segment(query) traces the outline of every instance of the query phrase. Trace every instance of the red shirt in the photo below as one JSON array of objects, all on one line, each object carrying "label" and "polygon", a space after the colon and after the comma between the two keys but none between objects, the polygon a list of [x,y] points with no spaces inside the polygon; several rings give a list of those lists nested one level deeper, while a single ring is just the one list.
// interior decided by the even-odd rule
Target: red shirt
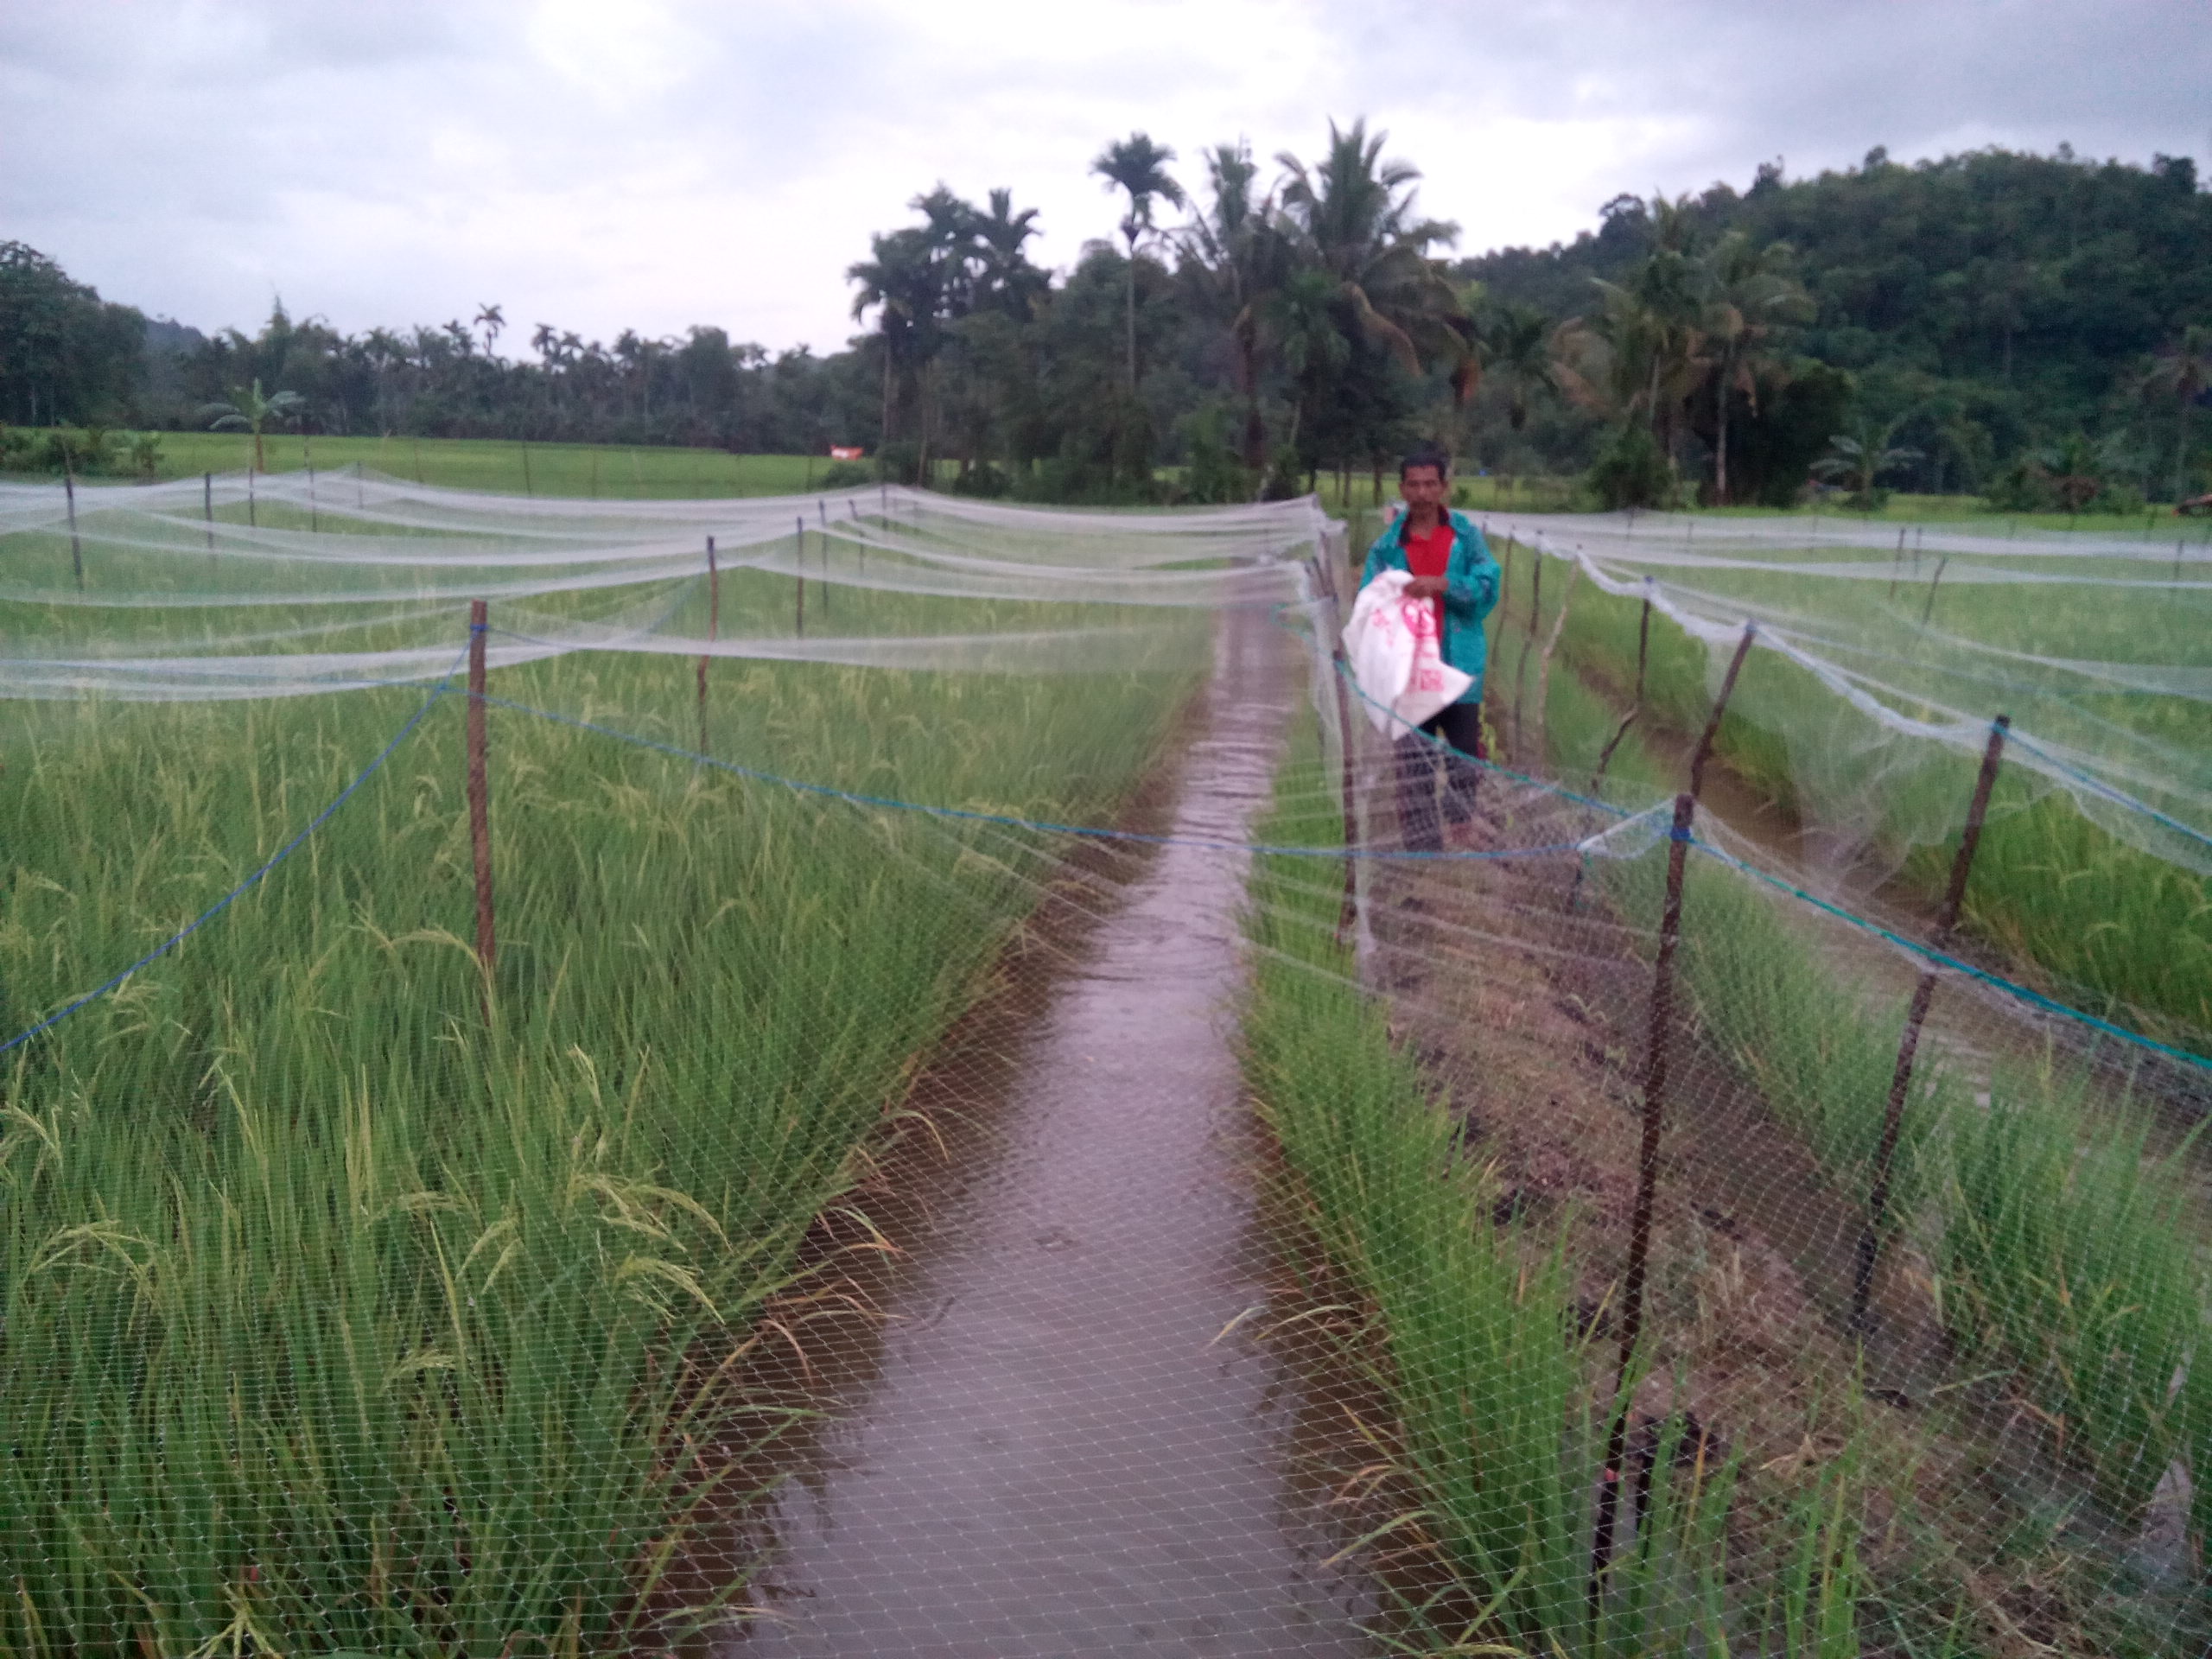
[{"label": "red shirt", "polygon": [[[1425,534],[1414,533],[1408,526],[1402,540],[1410,574],[1416,577],[1443,577],[1446,573],[1449,556],[1455,539],[1455,531],[1448,519],[1440,513],[1435,527]],[[1433,601],[1440,639],[1444,618],[1441,599]]]}]

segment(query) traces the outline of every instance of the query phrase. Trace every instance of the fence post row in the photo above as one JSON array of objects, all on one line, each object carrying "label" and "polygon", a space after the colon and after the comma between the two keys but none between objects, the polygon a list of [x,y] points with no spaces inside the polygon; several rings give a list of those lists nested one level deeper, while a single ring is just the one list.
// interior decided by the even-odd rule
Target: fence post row
[{"label": "fence post row", "polygon": [[65,489],[75,586],[80,592],[85,588],[84,568],[74,501],[73,475],[65,450],[64,458]]},{"label": "fence post row", "polygon": [[[708,639],[710,644],[718,638],[719,594],[719,579],[715,538],[710,535],[706,537],[706,555],[709,591],[709,621]],[[708,707],[708,675],[710,653],[702,652],[697,661],[697,692],[700,753],[703,755],[709,753]]]},{"label": "fence post row", "polygon": [[1673,969],[1680,934],[1686,859],[1697,804],[1694,795],[1685,791],[1675,798],[1663,907],[1649,1007],[1637,1188],[1632,1215],[1630,1252],[1623,1281],[1615,1393],[1593,1548],[1590,1592],[1593,1606],[1599,1593],[1599,1576],[1611,1554],[1630,1403],[1625,1388],[1641,1334],[1669,1070]]},{"label": "fence post row", "polygon": [[488,825],[486,713],[486,649],[488,627],[487,602],[479,599],[471,603],[467,730],[467,788],[476,900],[476,951],[483,980],[482,995],[486,1016],[488,1020],[496,957],[493,881]]},{"label": "fence post row", "polygon": [[[1851,1324],[1854,1330],[1865,1332],[1891,1191],[1896,1151],[1901,1139],[1904,1108],[1910,1086],[1918,1043],[1937,981],[1938,967],[1933,959],[1925,962],[1912,995],[1893,1071],[1855,1265]],[[1947,891],[1929,935],[1930,951],[1944,952],[1956,925],[2009,729],[2009,715],[1999,715],[1993,722]]]}]

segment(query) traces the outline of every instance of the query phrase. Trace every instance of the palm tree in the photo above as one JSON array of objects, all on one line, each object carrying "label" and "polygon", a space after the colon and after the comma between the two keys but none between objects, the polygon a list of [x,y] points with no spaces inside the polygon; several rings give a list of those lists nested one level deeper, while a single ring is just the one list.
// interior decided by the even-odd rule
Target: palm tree
[{"label": "palm tree", "polygon": [[493,353],[499,335],[505,327],[502,306],[495,303],[487,304],[480,303],[472,324],[482,329],[485,336],[485,350],[487,356]]},{"label": "palm tree", "polygon": [[1335,313],[1339,285],[1327,271],[1313,265],[1293,271],[1262,302],[1262,320],[1274,349],[1297,389],[1285,452],[1294,454],[1306,411],[1325,377],[1341,368],[1351,354],[1350,344],[1338,326]]},{"label": "palm tree", "polygon": [[1479,382],[1481,366],[1471,324],[1432,247],[1456,244],[1459,229],[1452,222],[1419,218],[1414,184],[1421,175],[1411,164],[1380,159],[1387,133],[1367,134],[1363,119],[1342,130],[1332,121],[1327,155],[1313,171],[1287,152],[1277,157],[1286,172],[1281,199],[1300,255],[1329,275],[1339,305],[1365,340],[1393,354],[1410,372],[1420,373],[1424,356],[1450,363],[1455,395],[1463,404]]},{"label": "palm tree", "polygon": [[1030,320],[1034,297],[1049,289],[1049,278],[1027,258],[1023,245],[1039,232],[1037,208],[1013,211],[1011,190],[995,188],[988,193],[989,213],[971,215],[969,229],[976,245],[981,270],[977,286],[977,302],[992,303],[1022,322]]},{"label": "palm tree", "polygon": [[2177,502],[2189,495],[2186,471],[2193,410],[2212,392],[2212,327],[2196,323],[2185,327],[2171,353],[2158,354],[2143,381],[2145,392],[2173,398],[2177,410],[2177,429],[2174,456],[2173,484]]},{"label": "palm tree", "polygon": [[1140,238],[1153,228],[1152,205],[1155,196],[1179,207],[1186,200],[1181,187],[1164,169],[1176,157],[1173,149],[1157,145],[1141,130],[1125,140],[1114,141],[1091,164],[1090,171],[1108,180],[1107,188],[1126,191],[1131,207],[1119,226],[1128,244],[1126,330],[1128,390],[1134,397],[1137,378],[1135,314],[1135,262]]},{"label": "palm tree", "polygon": [[266,471],[264,442],[265,429],[272,423],[280,424],[304,412],[307,400],[296,391],[283,391],[264,397],[258,377],[247,387],[233,387],[230,402],[211,402],[202,406],[199,416],[209,421],[210,429],[246,429],[251,433],[253,442],[253,471]]},{"label": "palm tree", "polygon": [[1870,511],[1874,504],[1874,492],[1881,474],[1920,457],[1919,450],[1891,444],[1899,423],[1896,421],[1879,426],[1863,419],[1852,432],[1831,436],[1829,454],[1814,463],[1811,471],[1819,477],[1839,480],[1852,486],[1853,504]]},{"label": "palm tree", "polygon": [[1242,451],[1245,465],[1256,471],[1264,461],[1265,430],[1260,410],[1259,391],[1263,305],[1287,276],[1291,258],[1272,194],[1255,201],[1252,188],[1258,171],[1247,143],[1217,145],[1205,156],[1213,198],[1210,210],[1196,217],[1184,233],[1181,244],[1188,270],[1196,273],[1217,314],[1224,319],[1235,353],[1238,389],[1246,404]]},{"label": "palm tree", "polygon": [[1732,230],[1723,236],[1702,261],[1706,300],[1703,331],[1709,349],[1716,408],[1714,504],[1726,505],[1732,498],[1728,472],[1728,419],[1732,396],[1741,391],[1757,415],[1759,372],[1770,365],[1773,336],[1780,324],[1808,317],[1813,310],[1809,297],[1789,270],[1795,251],[1779,241],[1757,250],[1743,232]]},{"label": "palm tree", "polygon": [[1486,375],[1504,384],[1510,428],[1517,432],[1525,427],[1533,396],[1554,385],[1550,321],[1542,308],[1515,301],[1495,306],[1479,333]]},{"label": "palm tree", "polygon": [[874,258],[849,266],[846,276],[861,288],[850,310],[855,322],[870,308],[876,308],[884,351],[880,444],[891,441],[893,379],[903,382],[928,353],[934,335],[938,299],[936,251],[928,232],[921,227],[910,227],[870,238]]}]

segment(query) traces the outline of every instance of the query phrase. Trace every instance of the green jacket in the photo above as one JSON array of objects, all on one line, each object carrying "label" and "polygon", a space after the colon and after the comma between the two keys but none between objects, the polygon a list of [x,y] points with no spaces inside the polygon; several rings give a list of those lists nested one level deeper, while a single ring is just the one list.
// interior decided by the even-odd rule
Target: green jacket
[{"label": "green jacket", "polygon": [[[1461,512],[1447,509],[1444,515],[1456,534],[1446,568],[1446,591],[1442,606],[1442,628],[1438,647],[1444,661],[1470,677],[1471,683],[1458,701],[1474,703],[1482,700],[1488,652],[1484,622],[1497,602],[1503,575],[1480,530]],[[1402,512],[1369,550],[1361,580],[1363,588],[1385,569],[1408,570],[1402,539],[1408,515]]]}]

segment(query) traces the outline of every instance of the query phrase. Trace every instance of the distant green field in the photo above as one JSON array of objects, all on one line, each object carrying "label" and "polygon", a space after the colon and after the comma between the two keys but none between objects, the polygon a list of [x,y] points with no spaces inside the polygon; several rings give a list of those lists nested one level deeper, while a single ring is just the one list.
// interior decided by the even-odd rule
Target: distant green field
[{"label": "distant green field", "polygon": [[[429,485],[483,491],[605,499],[688,499],[804,493],[834,464],[824,457],[798,455],[739,455],[714,448],[519,442],[515,441],[302,436],[287,434],[264,437],[265,464],[270,472],[300,471],[311,462],[319,470],[338,471],[355,465]],[[253,443],[249,435],[229,432],[162,432],[158,477],[167,480],[207,472],[244,472],[250,464]]]}]

